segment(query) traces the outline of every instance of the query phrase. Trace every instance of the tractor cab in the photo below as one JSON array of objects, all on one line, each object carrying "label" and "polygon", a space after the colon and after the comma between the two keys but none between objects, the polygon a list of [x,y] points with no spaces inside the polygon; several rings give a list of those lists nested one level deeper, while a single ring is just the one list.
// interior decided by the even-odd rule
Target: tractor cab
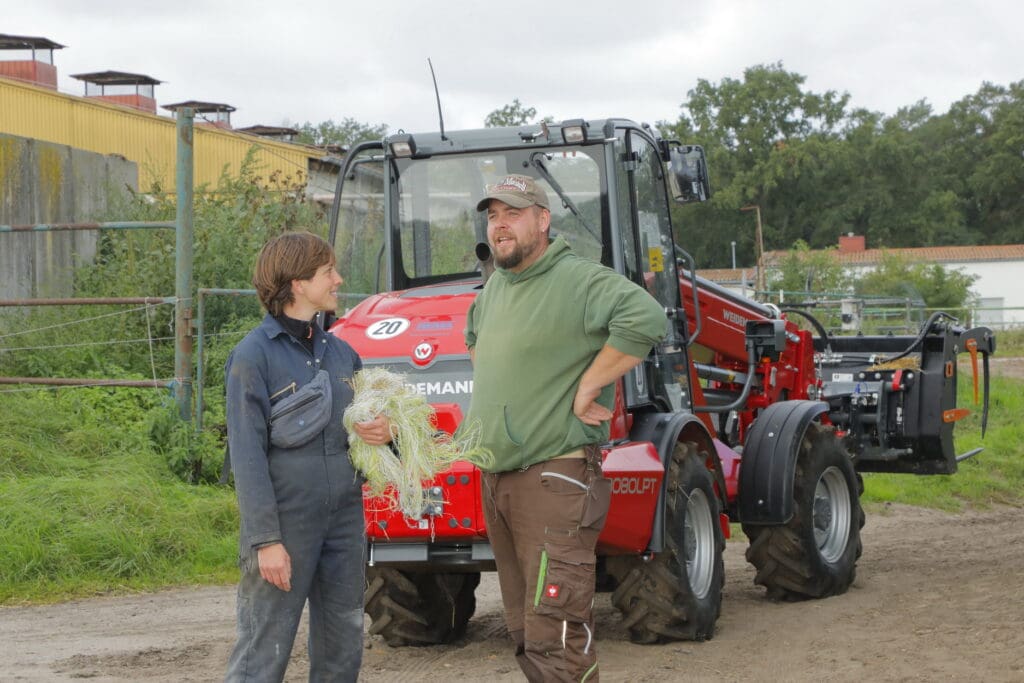
[{"label": "tractor cab", "polygon": [[[679,276],[669,210],[670,195],[678,201],[703,201],[710,194],[702,149],[674,146],[658,138],[651,129],[626,120],[603,121],[570,120],[557,124],[420,134],[401,133],[354,147],[347,157],[339,179],[330,235],[348,291],[372,295],[401,292],[408,299],[429,295],[433,314],[437,314],[437,294],[474,297],[489,270],[485,214],[475,208],[490,186],[510,174],[530,175],[547,192],[551,205],[551,237],[562,236],[577,254],[608,266],[645,288],[666,309],[669,340],[623,382],[626,410],[652,404],[666,410],[689,409],[689,390],[672,369],[685,366],[685,324],[681,319]],[[380,348],[356,347],[364,359],[380,357]],[[456,341],[436,350],[443,355],[459,352]],[[454,316],[453,331],[461,332],[465,319]],[[380,321],[396,317],[390,307]],[[376,337],[386,336],[386,326]]]}]

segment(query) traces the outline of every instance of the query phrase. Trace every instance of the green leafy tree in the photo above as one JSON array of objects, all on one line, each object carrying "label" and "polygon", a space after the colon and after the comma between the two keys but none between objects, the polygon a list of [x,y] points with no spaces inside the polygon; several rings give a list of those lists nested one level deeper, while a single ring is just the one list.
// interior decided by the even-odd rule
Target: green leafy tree
[{"label": "green leafy tree", "polygon": [[753,264],[755,249],[750,219],[737,210],[748,204],[760,204],[764,221],[764,241],[767,249],[811,238],[810,220],[794,220],[795,213],[822,190],[814,181],[818,170],[838,156],[848,95],[829,91],[819,94],[803,90],[804,76],[784,70],[781,63],[746,68],[742,80],[727,78],[716,84],[702,78],[689,93],[679,120],[672,124],[660,123],[662,132],[675,139],[702,144],[706,149],[715,196],[708,205],[676,209],[676,222],[683,226],[679,239],[704,266],[726,266],[730,241],[736,240],[740,259]]},{"label": "green leafy tree", "polygon": [[387,132],[388,128],[386,124],[369,124],[347,117],[337,122],[333,120],[328,120],[317,123],[306,122],[297,127],[299,134],[297,138],[298,142],[319,146],[336,145],[347,148],[360,141],[381,139]]},{"label": "green leafy tree", "polygon": [[1021,227],[1024,223],[1024,157],[1024,79],[1005,87],[984,83],[977,93],[953,105],[949,115],[961,117],[963,121],[959,128],[977,136],[976,155],[966,161],[971,162],[971,171],[966,180],[965,204],[978,231],[990,245],[1021,242]]},{"label": "green leafy tree", "polygon": [[798,240],[785,256],[777,269],[769,272],[768,282],[770,290],[782,290],[797,293],[838,293],[847,290],[849,286],[849,278],[846,270],[836,257],[836,248],[812,251],[806,242]]},{"label": "green leafy tree", "polygon": [[776,64],[748,67],[740,79],[726,78],[717,83],[702,79],[688,94],[678,121],[658,124],[664,136],[705,146],[715,197],[707,204],[674,209],[674,221],[679,227],[678,239],[704,267],[728,265],[730,241],[736,240],[740,261],[753,264],[755,251],[751,219],[736,210],[751,203],[762,207],[764,245],[770,250],[802,240],[815,250],[834,245],[838,235],[851,232],[865,236],[871,246],[885,248],[964,244],[1005,244],[1019,242],[1024,210],[1024,80],[1005,87],[985,82],[977,92],[955,103],[946,114],[936,114],[924,99],[907,105],[890,116],[862,109],[847,110],[847,94],[807,92],[805,78]]},{"label": "green leafy tree", "polygon": [[537,111],[534,107],[527,107],[522,104],[518,98],[514,98],[511,104],[506,105],[489,113],[486,117],[484,123],[485,127],[506,127],[524,125],[529,123],[535,119]]},{"label": "green leafy tree", "polygon": [[937,263],[912,263],[904,257],[891,253],[886,253],[877,269],[862,276],[856,283],[855,290],[859,295],[921,298],[928,308],[955,310],[965,307],[974,296],[970,289],[976,277],[957,270],[950,270]]}]

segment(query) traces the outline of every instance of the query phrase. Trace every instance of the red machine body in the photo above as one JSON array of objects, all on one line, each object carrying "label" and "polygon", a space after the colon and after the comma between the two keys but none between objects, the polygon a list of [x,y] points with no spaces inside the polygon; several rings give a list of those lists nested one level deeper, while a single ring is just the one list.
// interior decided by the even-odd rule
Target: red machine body
[{"label": "red machine body", "polygon": [[[472,389],[472,371],[463,335],[468,308],[476,294],[479,281],[461,286],[441,285],[376,295],[365,300],[333,325],[330,331],[350,344],[363,360],[364,366],[383,365],[406,376],[411,387],[428,398],[435,411],[437,429],[453,433],[463,418]],[[599,542],[606,552],[640,552],[646,546],[664,471],[655,448],[649,443],[624,442],[632,422],[618,391],[611,427],[610,447],[604,451],[604,473],[612,481],[612,502],[608,520]],[[467,462],[457,462],[425,486],[433,514],[412,520],[389,508],[386,500],[366,498],[365,511],[367,536],[372,539],[482,540],[487,536],[480,500],[480,472]],[[728,487],[735,493],[735,480]]]}]

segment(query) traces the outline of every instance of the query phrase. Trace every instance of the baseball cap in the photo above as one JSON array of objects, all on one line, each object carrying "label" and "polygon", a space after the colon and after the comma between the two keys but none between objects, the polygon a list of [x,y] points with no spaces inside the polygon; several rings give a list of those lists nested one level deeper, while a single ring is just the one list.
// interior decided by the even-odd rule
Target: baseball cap
[{"label": "baseball cap", "polygon": [[546,193],[531,176],[512,174],[505,177],[497,183],[487,186],[487,194],[477,205],[477,211],[485,211],[488,207],[491,200],[496,199],[516,208],[524,208],[535,205],[549,210],[549,201]]}]

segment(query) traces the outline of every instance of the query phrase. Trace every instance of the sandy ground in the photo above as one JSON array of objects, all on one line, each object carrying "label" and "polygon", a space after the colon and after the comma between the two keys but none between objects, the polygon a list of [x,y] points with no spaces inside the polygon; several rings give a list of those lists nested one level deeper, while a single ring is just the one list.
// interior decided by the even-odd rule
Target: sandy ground
[{"label": "sandy ground", "polygon": [[[727,580],[722,614],[713,641],[646,646],[632,645],[605,593],[597,600],[598,638],[602,678],[606,681],[922,681],[1024,681],[1024,510],[1005,508],[957,515],[897,505],[869,511],[857,579],[847,595],[801,603],[774,603],[763,598],[763,590],[753,585],[753,569],[744,561],[745,539],[732,539],[726,550]],[[139,595],[99,598],[50,606],[0,608],[0,681],[212,681],[219,680],[233,639],[234,587],[205,587]],[[478,607],[464,640],[451,646],[391,649],[375,636],[366,638],[362,681],[520,681],[504,635],[495,576],[486,574],[477,592]],[[308,672],[303,633],[299,636],[287,680],[304,681]],[[1018,377],[1024,363],[995,370]]]},{"label": "sandy ground", "polygon": [[[903,506],[893,506],[870,513],[863,534],[865,548],[855,583],[847,595],[801,603],[771,603],[753,583],[753,569],[743,560],[745,541],[736,538],[726,550],[727,579],[722,615],[713,641],[644,646],[631,644],[605,594],[598,595],[598,648],[604,681],[818,681],[828,678],[834,681],[1024,681],[1024,509],[1001,509],[955,515]],[[0,608],[0,681],[219,681],[233,637],[234,590],[230,587],[207,587],[79,601],[52,606]],[[486,573],[477,593],[479,606],[463,642],[449,646],[391,649],[375,636],[366,639],[362,681],[522,681],[511,658],[503,632],[495,575]],[[305,680],[308,665],[301,635],[288,675],[290,681]]]}]

